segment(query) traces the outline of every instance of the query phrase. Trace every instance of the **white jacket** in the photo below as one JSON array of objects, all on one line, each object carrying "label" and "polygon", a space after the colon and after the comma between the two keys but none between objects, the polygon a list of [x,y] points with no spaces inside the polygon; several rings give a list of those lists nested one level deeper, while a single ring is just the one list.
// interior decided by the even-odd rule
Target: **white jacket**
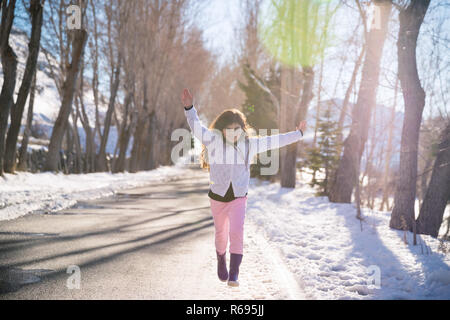
[{"label": "white jacket", "polygon": [[302,138],[302,133],[298,130],[276,135],[257,137],[250,137],[247,139],[239,139],[236,146],[228,142],[224,142],[223,135],[217,130],[211,130],[202,125],[198,117],[195,106],[190,109],[184,111],[189,125],[195,137],[201,141],[206,147],[208,154],[208,161],[210,168],[210,187],[213,192],[223,197],[228,189],[231,182],[235,197],[243,197],[248,192],[248,188],[250,176],[250,164],[256,154],[281,147],[296,142]]}]

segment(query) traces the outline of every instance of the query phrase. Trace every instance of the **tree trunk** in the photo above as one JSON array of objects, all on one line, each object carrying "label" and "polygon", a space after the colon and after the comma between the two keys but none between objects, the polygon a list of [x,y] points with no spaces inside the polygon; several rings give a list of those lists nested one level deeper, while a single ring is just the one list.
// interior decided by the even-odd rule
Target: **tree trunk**
[{"label": "tree trunk", "polygon": [[425,93],[421,85],[417,70],[416,51],[417,41],[420,29],[425,15],[430,2],[429,0],[412,0],[406,9],[401,11],[399,15],[400,22],[400,26],[397,45],[398,55],[398,71],[405,104],[405,114],[402,131],[400,160],[399,177],[397,181],[394,202],[394,206],[390,221],[390,227],[402,230],[411,230],[415,232],[415,211],[417,168],[417,164],[419,133],[423,110],[425,103]]},{"label": "tree trunk", "polygon": [[342,149],[342,142],[343,138],[342,136],[342,132],[344,125],[346,114],[347,116],[349,102],[351,94],[355,85],[357,75],[361,65],[364,56],[365,50],[364,46],[356,62],[353,70],[352,75],[349,86],[346,91],[341,110],[338,122],[337,132],[338,130],[337,143],[337,153],[340,157]]},{"label": "tree trunk", "polygon": [[439,148],[438,154],[433,167],[433,171],[417,221],[417,232],[421,234],[426,234],[437,238],[442,222],[445,209],[447,204],[450,199],[450,122],[449,122],[443,133]]},{"label": "tree trunk", "polygon": [[72,161],[73,161],[74,139],[75,141],[73,126],[68,121],[68,124],[66,128],[66,135],[67,143],[65,149],[63,148],[65,152],[66,156],[66,169],[65,173],[67,174],[71,173]]},{"label": "tree trunk", "polygon": [[13,98],[16,81],[17,65],[18,62],[16,54],[9,44],[9,37],[14,18],[15,4],[16,0],[4,1],[1,3],[2,7],[2,12],[0,34],[0,47],[1,61],[3,69],[3,83],[0,95],[0,175],[3,175],[3,161],[5,149],[5,139],[8,123],[9,114],[14,102]]},{"label": "tree trunk", "polygon": [[31,38],[28,46],[29,50],[28,56],[22,82],[17,98],[17,100],[11,112],[11,124],[8,131],[4,159],[4,171],[10,173],[14,173],[16,162],[16,148],[24,109],[29,93],[33,76],[35,72],[40,45],[41,32],[43,19],[43,6],[41,5],[39,0],[31,0],[30,9],[32,24]]},{"label": "tree trunk", "polygon": [[139,165],[142,152],[141,151],[141,137],[144,135],[145,123],[147,121],[147,117],[144,117],[142,114],[138,117],[136,129],[134,132],[133,139],[133,144],[131,152],[130,163],[130,169],[129,167],[130,172],[137,172],[139,169]]},{"label": "tree trunk", "polygon": [[[113,115],[113,119],[114,123],[113,126],[115,126],[119,134],[119,136],[122,131],[122,125],[126,123],[128,121],[123,121],[123,123],[121,124],[117,116],[117,110],[114,110]],[[119,142],[120,138],[116,140],[116,145],[115,145],[112,158],[113,158],[112,168],[113,167],[114,169],[116,165],[116,161],[118,157],[120,143]],[[124,113],[128,114],[128,111]]]},{"label": "tree trunk", "polygon": [[[324,59],[324,55],[322,51],[321,57],[320,70],[319,74],[319,78],[317,92],[317,98],[316,113],[315,124],[313,142],[312,147],[315,148],[316,146],[319,120],[321,115],[321,103],[322,103],[321,99],[322,85],[323,75]],[[314,174],[315,176],[315,171]]]},{"label": "tree trunk", "polygon": [[96,168],[98,172],[102,172],[107,171],[106,149],[106,145],[108,140],[111,123],[112,118],[112,114],[115,107],[115,102],[120,83],[121,61],[121,57],[119,53],[117,65],[116,69],[114,73],[114,79],[112,82],[112,86],[110,92],[110,98],[105,118],[104,125],[103,134],[101,137],[101,141],[98,155],[97,156],[97,163]]},{"label": "tree trunk", "polygon": [[[130,138],[135,116],[134,113],[130,113],[130,108],[132,97],[130,93],[128,93],[125,100],[124,106],[124,110],[123,125],[122,123],[119,139],[119,154],[114,166],[114,173],[120,172],[124,172],[125,168],[126,152],[128,148]],[[131,118],[129,125],[128,123],[128,118]]]},{"label": "tree trunk", "polygon": [[[95,148],[95,130],[92,129],[85,109],[84,100],[84,57],[81,63],[80,78],[80,87],[78,93],[78,99],[76,99],[76,103],[76,107],[80,109],[80,119],[86,135],[85,156],[85,163],[84,172],[89,173],[95,172],[95,155],[96,157]],[[98,110],[96,105],[96,111]],[[97,119],[97,113],[96,116]]]},{"label": "tree trunk", "polygon": [[32,123],[33,117],[33,112],[35,96],[36,86],[36,68],[35,71],[32,82],[30,90],[30,95],[27,116],[26,125],[25,127],[21,144],[19,151],[19,159],[17,169],[21,171],[26,171],[28,167],[28,147],[29,139],[31,132]]},{"label": "tree trunk", "polygon": [[71,172],[73,172],[79,174],[83,172],[82,169],[82,153],[83,155],[78,129],[79,109],[78,104],[75,109],[76,110],[72,110],[72,120],[73,124],[72,128],[73,132],[73,141],[75,148],[75,166]]},{"label": "tree trunk", "polygon": [[424,166],[423,168],[423,172],[420,176],[420,183],[419,180],[417,185],[418,189],[418,197],[419,203],[421,206],[422,201],[424,200],[427,189],[427,186],[429,182],[429,178],[431,169],[433,165],[433,160],[432,154],[428,154],[424,156],[426,157]]},{"label": "tree trunk", "polygon": [[155,169],[155,164],[153,155],[155,151],[154,147],[155,143],[163,143],[157,141],[159,140],[154,138],[157,136],[157,130],[155,130],[156,122],[157,121],[155,112],[153,109],[149,116],[149,123],[147,133],[147,142],[145,145],[145,152],[144,150],[145,158],[145,170],[150,170]]},{"label": "tree trunk", "polygon": [[149,159],[149,169],[153,169],[157,168],[157,161],[156,156],[157,150],[156,152],[156,147],[160,145],[158,142],[158,135],[159,131],[158,129],[159,125],[154,111],[152,111],[150,120],[149,129],[149,136],[151,137],[149,143],[150,153],[148,157]]},{"label": "tree trunk", "polygon": [[[293,188],[295,187],[296,175],[297,167],[296,169],[297,147],[297,143],[293,143],[281,149],[280,155],[281,155],[281,187]],[[311,66],[303,66],[303,74],[304,78],[303,83],[302,97],[293,121],[297,124],[306,118],[306,116],[309,104],[312,98],[312,89],[314,82],[314,72]],[[288,115],[285,111],[284,121],[289,124],[282,127],[286,130],[292,130],[292,118],[289,119]],[[290,77],[288,77],[287,81],[293,81],[294,73],[291,71]],[[288,90],[288,94],[293,91]],[[289,90],[293,87],[291,84]],[[288,99],[289,102],[292,99]]]},{"label": "tree trunk", "polygon": [[389,192],[390,164],[392,156],[392,143],[395,124],[395,118],[397,102],[397,96],[399,80],[397,76],[396,80],[394,96],[394,102],[391,111],[388,136],[387,147],[385,162],[383,180],[383,189],[382,202],[379,209],[383,212],[385,204],[388,211],[389,209]]},{"label": "tree trunk", "polygon": [[355,170],[355,166],[359,165],[368,135],[372,110],[376,104],[376,91],[377,91],[381,57],[386,36],[389,17],[392,5],[391,1],[385,0],[376,4],[380,7],[380,27],[373,25],[368,35],[367,42],[366,55],[362,72],[362,76],[357,101],[352,113],[352,124],[350,133],[344,143],[344,152],[342,156],[331,187],[330,194],[330,202],[350,203],[353,190],[358,178],[355,174],[360,170]]},{"label": "tree trunk", "polygon": [[[342,109],[341,109],[337,127],[337,142],[336,140],[337,147],[337,151],[336,153],[339,158],[342,152],[343,142],[342,143],[343,138],[342,133],[344,126],[346,116],[347,116],[350,97],[352,92],[355,85],[357,75],[361,65],[364,55],[365,51],[365,47],[363,47],[357,61],[356,62],[353,70],[351,79],[348,87],[346,91],[344,99],[342,105]],[[336,178],[337,169],[335,168],[330,172],[327,184],[327,195],[331,191]]]},{"label": "tree trunk", "polygon": [[75,90],[76,82],[79,73],[81,58],[87,38],[87,32],[84,30],[74,30],[72,34],[73,38],[72,45],[72,63],[68,66],[66,74],[66,79],[63,86],[63,98],[57,119],[53,128],[52,134],[49,145],[46,163],[44,167],[45,171],[58,171],[59,152],[61,147],[63,136],[66,130],[68,120],[72,106],[73,98]]},{"label": "tree trunk", "polygon": [[[97,2],[93,1],[90,1],[92,9],[92,43],[91,55],[92,63],[92,80],[91,85],[93,94],[95,109],[95,123],[94,121],[92,132],[89,123],[88,118],[84,116],[86,114],[82,95],[80,93],[80,106],[81,106],[84,119],[83,124],[85,130],[89,129],[89,134],[91,138],[92,144],[85,146],[89,155],[87,155],[87,172],[95,172],[96,170],[95,166],[96,160],[95,140],[97,133],[100,140],[102,139],[99,109],[99,97],[98,93],[99,89],[99,71],[98,60],[99,56],[98,27],[96,9]],[[110,30],[110,26],[108,25],[108,39],[111,39]],[[108,24],[110,19],[108,17]],[[111,1],[109,5],[112,5]],[[94,152],[91,155],[90,152]]]}]

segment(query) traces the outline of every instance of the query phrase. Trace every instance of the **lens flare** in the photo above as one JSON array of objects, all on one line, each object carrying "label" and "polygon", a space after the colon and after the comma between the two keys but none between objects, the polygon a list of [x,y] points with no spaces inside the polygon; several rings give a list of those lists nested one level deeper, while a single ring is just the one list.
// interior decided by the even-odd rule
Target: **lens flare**
[{"label": "lens flare", "polygon": [[261,18],[258,27],[258,35],[260,40],[271,55],[276,59],[289,66],[313,66],[318,58],[323,54],[331,39],[330,25],[331,19],[337,5],[332,0],[271,0],[266,6],[262,6],[260,14]]}]

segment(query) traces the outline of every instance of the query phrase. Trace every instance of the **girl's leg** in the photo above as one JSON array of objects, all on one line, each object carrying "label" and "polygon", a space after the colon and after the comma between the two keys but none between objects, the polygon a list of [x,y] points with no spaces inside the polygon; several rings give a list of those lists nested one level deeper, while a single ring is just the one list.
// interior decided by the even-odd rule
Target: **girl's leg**
[{"label": "girl's leg", "polygon": [[226,251],[228,241],[229,225],[229,219],[226,211],[228,203],[217,201],[210,198],[211,209],[214,222],[215,230],[215,244],[216,250],[219,255],[223,255]]},{"label": "girl's leg", "polygon": [[243,239],[244,223],[247,197],[244,197],[231,201],[230,206],[228,213],[230,220],[230,265],[228,281],[228,286],[239,286],[238,277],[239,273],[239,269],[243,256]]},{"label": "girl's leg", "polygon": [[230,232],[229,230],[230,238],[230,253],[239,254],[243,254],[243,242],[244,224],[246,208],[247,197],[240,197],[230,202],[230,206],[228,212],[230,227]]}]

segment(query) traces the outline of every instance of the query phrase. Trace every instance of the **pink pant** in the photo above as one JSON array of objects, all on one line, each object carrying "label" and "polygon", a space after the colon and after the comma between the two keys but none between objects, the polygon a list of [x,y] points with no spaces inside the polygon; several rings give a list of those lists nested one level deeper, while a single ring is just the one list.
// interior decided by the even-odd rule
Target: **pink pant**
[{"label": "pink pant", "polygon": [[230,244],[229,253],[243,254],[243,239],[244,223],[246,208],[247,196],[236,198],[235,200],[228,202],[221,202],[210,198],[211,207],[215,228],[215,247],[219,254],[225,253],[226,251],[228,240],[228,234],[230,238]]}]

